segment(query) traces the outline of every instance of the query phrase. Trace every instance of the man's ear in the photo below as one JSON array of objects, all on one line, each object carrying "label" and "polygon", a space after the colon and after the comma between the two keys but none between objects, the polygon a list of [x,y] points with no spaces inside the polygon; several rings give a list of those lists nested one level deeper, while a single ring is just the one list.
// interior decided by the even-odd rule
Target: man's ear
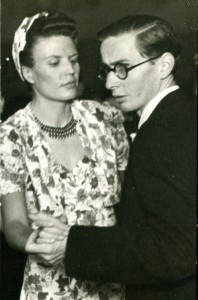
[{"label": "man's ear", "polygon": [[28,67],[24,66],[22,66],[22,73],[24,78],[28,83],[33,84],[34,82],[32,69]]},{"label": "man's ear", "polygon": [[165,79],[166,77],[170,75],[175,65],[175,59],[173,55],[169,52],[164,53],[161,57],[161,61],[160,68],[161,79]]}]

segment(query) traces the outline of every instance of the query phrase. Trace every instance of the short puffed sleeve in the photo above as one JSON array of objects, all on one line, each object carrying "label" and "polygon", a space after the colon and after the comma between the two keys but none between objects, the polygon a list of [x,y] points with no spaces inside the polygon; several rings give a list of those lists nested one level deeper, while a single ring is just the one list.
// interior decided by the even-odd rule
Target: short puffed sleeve
[{"label": "short puffed sleeve", "polygon": [[21,192],[24,186],[24,162],[25,158],[23,156],[22,145],[20,136],[15,127],[9,124],[2,124],[0,127],[0,196],[2,196],[10,193]]}]

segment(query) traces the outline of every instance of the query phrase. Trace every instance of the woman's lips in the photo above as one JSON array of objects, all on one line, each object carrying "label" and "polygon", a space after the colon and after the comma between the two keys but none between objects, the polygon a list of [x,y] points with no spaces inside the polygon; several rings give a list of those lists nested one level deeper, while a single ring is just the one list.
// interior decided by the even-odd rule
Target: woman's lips
[{"label": "woman's lips", "polygon": [[75,87],[76,87],[76,81],[71,81],[61,84],[61,87],[72,87],[70,88]]}]

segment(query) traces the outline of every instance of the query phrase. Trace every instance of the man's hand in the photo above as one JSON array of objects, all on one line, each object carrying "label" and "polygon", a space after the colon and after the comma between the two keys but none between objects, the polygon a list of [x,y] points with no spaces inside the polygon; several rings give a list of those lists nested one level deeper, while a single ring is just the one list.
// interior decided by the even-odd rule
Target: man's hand
[{"label": "man's hand", "polygon": [[57,241],[51,241],[51,244],[48,240],[47,246],[45,242],[41,243],[37,243],[37,240],[39,236],[39,229],[32,232],[27,241],[25,246],[25,250],[28,254],[29,253],[37,254],[40,259],[47,265],[52,266],[54,266],[58,264],[64,259],[67,240],[66,236],[63,240],[60,241],[56,240]]},{"label": "man's hand", "polygon": [[40,230],[39,230],[37,239],[37,243],[50,243],[54,241],[62,241],[68,236],[69,232],[70,226],[66,225],[65,223],[66,219],[62,216],[58,218],[51,216],[51,215],[41,212],[37,214],[32,214],[29,216],[36,226],[38,226]]},{"label": "man's hand", "polygon": [[66,220],[64,216],[57,218],[45,213],[41,212],[37,214],[31,214],[29,217],[39,229],[33,232],[30,236],[26,244],[25,249],[28,253],[33,253],[38,254],[39,258],[47,265],[51,265],[52,266],[56,265],[62,261],[65,255],[66,244],[67,242],[67,237],[69,233],[70,226],[65,224]]}]

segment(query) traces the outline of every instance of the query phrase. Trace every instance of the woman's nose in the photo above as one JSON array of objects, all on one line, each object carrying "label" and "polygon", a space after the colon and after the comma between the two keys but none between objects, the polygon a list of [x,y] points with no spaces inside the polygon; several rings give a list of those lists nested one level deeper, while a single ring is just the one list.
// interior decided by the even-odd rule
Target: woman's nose
[{"label": "woman's nose", "polygon": [[63,65],[63,70],[66,75],[70,74],[74,74],[75,73],[75,69],[73,63],[68,60],[64,62]]}]

